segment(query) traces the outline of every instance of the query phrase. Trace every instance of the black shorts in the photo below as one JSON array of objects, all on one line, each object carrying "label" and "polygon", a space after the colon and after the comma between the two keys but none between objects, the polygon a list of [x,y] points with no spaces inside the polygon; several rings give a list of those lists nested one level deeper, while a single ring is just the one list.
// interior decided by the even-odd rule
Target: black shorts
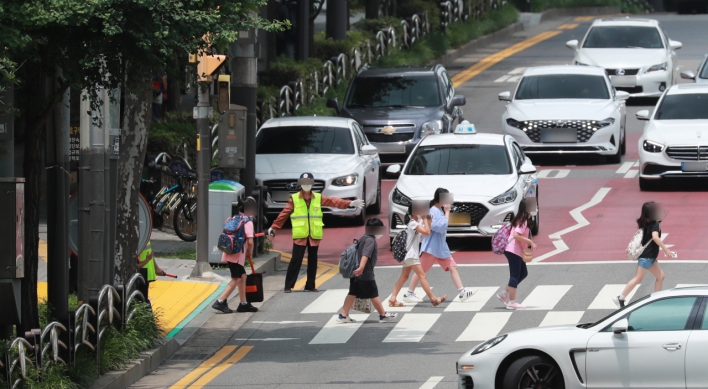
[{"label": "black shorts", "polygon": [[240,279],[246,272],[244,266],[237,263],[229,262],[227,262],[228,264],[231,275],[231,278],[235,278]]},{"label": "black shorts", "polygon": [[352,295],[358,298],[363,299],[370,299],[374,298],[379,297],[379,293],[375,279],[370,281],[359,280],[355,278],[350,278],[350,285],[348,295]]}]

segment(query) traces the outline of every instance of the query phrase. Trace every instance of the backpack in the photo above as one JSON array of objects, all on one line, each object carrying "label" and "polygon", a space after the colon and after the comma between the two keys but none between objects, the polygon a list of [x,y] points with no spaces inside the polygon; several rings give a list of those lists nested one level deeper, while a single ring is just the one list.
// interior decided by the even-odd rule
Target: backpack
[{"label": "backpack", "polygon": [[407,229],[405,229],[397,234],[393,241],[391,245],[391,251],[392,249],[394,259],[399,262],[403,262],[406,258],[408,251],[410,250],[415,239],[415,235],[411,240],[410,244],[406,246],[406,242],[408,238],[408,233]]},{"label": "backpack", "polygon": [[492,250],[494,254],[503,255],[509,242],[509,238],[511,234],[512,226],[510,222],[504,222],[501,228],[494,234],[491,242],[492,244]]},{"label": "backpack", "polygon": [[354,243],[345,249],[342,253],[340,258],[339,267],[339,271],[343,278],[354,278],[354,272],[359,266],[360,261],[359,260],[358,249],[359,241],[354,239]]},{"label": "backpack", "polygon": [[226,221],[224,225],[222,234],[218,237],[217,248],[226,254],[231,255],[241,252],[244,252],[245,236],[245,223],[252,221],[248,218],[239,214],[228,219]]},{"label": "backpack", "polygon": [[629,259],[633,261],[638,259],[640,256],[652,241],[650,238],[647,243],[643,245],[642,242],[644,235],[644,229],[638,229],[635,233],[626,250],[626,253]]}]

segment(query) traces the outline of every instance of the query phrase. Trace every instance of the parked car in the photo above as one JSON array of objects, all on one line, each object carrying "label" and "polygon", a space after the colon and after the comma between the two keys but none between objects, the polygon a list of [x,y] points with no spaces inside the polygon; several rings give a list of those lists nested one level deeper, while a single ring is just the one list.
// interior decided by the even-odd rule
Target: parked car
[{"label": "parked car", "polygon": [[595,20],[581,42],[572,39],[565,44],[575,51],[574,64],[578,65],[597,66],[605,69],[616,89],[628,92],[631,97],[658,97],[676,82],[675,73],[677,64],[676,51],[682,47],[682,43],[669,39],[656,20],[628,18],[601,19]]},{"label": "parked car", "polygon": [[365,67],[353,77],[342,105],[334,98],[328,100],[327,106],[335,109],[339,116],[353,119],[360,123],[368,140],[377,148],[383,162],[404,162],[409,154],[422,138],[429,134],[447,133],[454,129],[454,123],[462,120],[463,113],[461,107],[466,104],[465,96],[455,94],[455,89],[445,68],[441,64],[431,67],[393,67],[375,68]]},{"label": "parked car", "polygon": [[332,117],[288,117],[271,119],[262,125],[256,136],[256,178],[258,183],[268,187],[267,210],[269,214],[278,213],[284,208],[292,194],[300,190],[298,179],[301,173],[308,172],[314,175],[315,181],[313,191],[329,196],[352,200],[357,199],[364,199],[367,207],[362,209],[350,208],[343,210],[323,207],[323,213],[340,216],[355,217],[358,223],[363,225],[366,219],[366,212],[377,214],[381,211],[381,178],[379,172],[380,160],[376,148],[369,143],[357,122],[351,119]]},{"label": "parked car", "polygon": [[503,134],[512,135],[526,154],[542,153],[572,153],[583,154],[590,153],[608,156],[613,163],[618,163],[626,151],[626,106],[625,101],[629,96],[627,92],[615,91],[603,69],[589,66],[549,66],[526,69],[513,96],[510,92],[499,93],[499,100],[508,102],[502,117]]},{"label": "parked car", "polygon": [[704,56],[704,57],[700,64],[696,73],[692,71],[685,71],[681,73],[681,78],[693,80],[696,83],[708,83],[708,54]]}]

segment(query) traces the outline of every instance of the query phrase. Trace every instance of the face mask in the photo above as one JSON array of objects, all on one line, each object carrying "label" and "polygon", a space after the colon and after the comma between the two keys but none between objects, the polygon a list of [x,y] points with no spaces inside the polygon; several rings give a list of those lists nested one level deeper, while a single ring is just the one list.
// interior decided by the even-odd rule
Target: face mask
[{"label": "face mask", "polygon": [[375,239],[378,239],[382,237],[384,235],[374,235]]},{"label": "face mask", "polygon": [[312,187],[312,185],[301,185],[302,190],[306,191],[307,192],[311,191]]}]

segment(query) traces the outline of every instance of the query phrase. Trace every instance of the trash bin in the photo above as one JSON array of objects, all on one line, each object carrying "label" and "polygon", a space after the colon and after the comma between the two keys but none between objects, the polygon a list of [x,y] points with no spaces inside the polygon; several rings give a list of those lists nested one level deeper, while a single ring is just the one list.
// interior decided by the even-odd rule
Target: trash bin
[{"label": "trash bin", "polygon": [[208,258],[209,263],[221,263],[221,252],[217,247],[218,239],[223,230],[223,226],[226,218],[233,216],[232,204],[245,195],[245,190],[244,186],[237,182],[228,180],[221,180],[210,183],[209,188],[209,221],[208,230],[210,251]]}]

